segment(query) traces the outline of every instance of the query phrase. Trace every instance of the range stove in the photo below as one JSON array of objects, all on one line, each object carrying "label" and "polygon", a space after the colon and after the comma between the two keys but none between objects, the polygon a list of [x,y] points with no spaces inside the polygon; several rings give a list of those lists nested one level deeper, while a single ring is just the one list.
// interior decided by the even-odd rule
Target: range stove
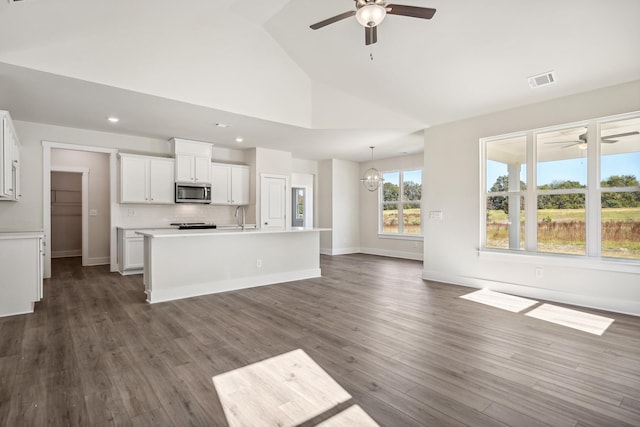
[{"label": "range stove", "polygon": [[169,225],[173,226],[177,226],[179,230],[180,229],[215,229],[218,227],[214,224],[201,222],[195,222],[191,223],[172,223]]}]

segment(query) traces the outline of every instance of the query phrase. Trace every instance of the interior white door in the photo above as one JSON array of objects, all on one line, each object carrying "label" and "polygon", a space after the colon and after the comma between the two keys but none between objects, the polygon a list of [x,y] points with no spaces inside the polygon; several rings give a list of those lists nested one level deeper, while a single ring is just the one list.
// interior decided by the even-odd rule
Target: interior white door
[{"label": "interior white door", "polygon": [[261,228],[285,228],[286,224],[286,189],[287,181],[285,177],[261,176]]}]

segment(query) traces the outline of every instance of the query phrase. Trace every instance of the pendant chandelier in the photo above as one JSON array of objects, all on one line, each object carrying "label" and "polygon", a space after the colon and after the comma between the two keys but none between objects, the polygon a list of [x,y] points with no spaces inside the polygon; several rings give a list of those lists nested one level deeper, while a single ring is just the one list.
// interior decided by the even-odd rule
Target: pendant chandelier
[{"label": "pendant chandelier", "polygon": [[[382,177],[380,173],[376,168],[373,167],[366,170],[363,177],[360,180],[363,184],[366,189],[371,192],[375,191],[379,188],[383,181]],[[373,151],[375,147],[371,146],[371,159],[373,162]]]}]

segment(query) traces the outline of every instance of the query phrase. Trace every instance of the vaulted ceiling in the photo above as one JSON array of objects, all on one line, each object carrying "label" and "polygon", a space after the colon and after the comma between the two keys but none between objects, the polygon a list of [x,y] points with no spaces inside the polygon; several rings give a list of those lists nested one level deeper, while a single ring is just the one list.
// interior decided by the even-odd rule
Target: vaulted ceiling
[{"label": "vaulted ceiling", "polygon": [[[533,1],[488,0],[484,1],[398,0],[402,4],[437,8],[434,19],[426,20],[390,15],[378,26],[378,44],[364,45],[364,30],[353,17],[314,31],[308,25],[355,8],[353,0],[221,0],[157,1],[22,0],[16,3],[0,2],[0,109],[9,110],[15,119],[167,139],[174,136],[207,141],[234,149],[256,146],[291,151],[296,157],[313,159],[334,158],[365,160],[371,155],[367,147],[375,144],[377,158],[421,151],[425,127],[640,79],[640,2],[633,0],[602,1],[598,0]],[[551,70],[556,72],[557,83],[531,90],[526,77]],[[114,126],[104,119],[110,115],[120,116],[121,122]],[[232,128],[215,127],[216,122],[230,123]],[[245,139],[240,145],[233,140],[239,135]]]}]

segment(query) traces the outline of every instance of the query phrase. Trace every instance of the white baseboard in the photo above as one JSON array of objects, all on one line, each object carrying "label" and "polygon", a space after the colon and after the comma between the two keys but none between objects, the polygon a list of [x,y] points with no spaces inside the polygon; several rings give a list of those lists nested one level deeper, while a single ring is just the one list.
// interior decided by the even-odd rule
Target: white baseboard
[{"label": "white baseboard", "polygon": [[423,261],[423,252],[417,252],[397,251],[375,248],[361,248],[360,252],[366,254],[382,256],[397,258],[414,260]]},{"label": "white baseboard", "polygon": [[481,289],[484,288],[500,292],[531,298],[567,304],[625,314],[640,316],[640,302],[607,298],[600,296],[594,296],[575,294],[548,289],[510,283],[494,281],[478,278],[443,274],[438,272],[423,270],[422,277],[424,280],[428,280],[440,282],[447,284],[464,286]]},{"label": "white baseboard", "polygon": [[82,252],[81,248],[76,250],[54,251],[51,252],[51,258],[58,258],[77,257],[82,256]]},{"label": "white baseboard", "polygon": [[118,272],[123,276],[133,275],[138,274],[143,274],[143,269],[135,269],[131,270],[124,270],[126,271],[115,270]]},{"label": "white baseboard", "polygon": [[34,312],[35,304],[34,302],[30,302],[25,304],[22,304],[18,307],[13,306],[10,308],[0,307],[0,318],[3,317],[13,316],[32,313]]},{"label": "white baseboard", "polygon": [[152,303],[162,302],[229,291],[254,287],[276,284],[321,277],[321,270],[319,269],[300,270],[281,273],[247,277],[211,282],[203,283],[171,289],[158,289],[151,291],[145,291],[147,294],[147,302]]},{"label": "white baseboard", "polygon": [[83,266],[94,266],[101,265],[110,264],[110,257],[106,256],[108,257],[87,257],[87,258],[83,264]]},{"label": "white baseboard", "polygon": [[339,249],[321,248],[320,250],[320,254],[327,255],[342,255],[347,254],[360,253],[360,248],[343,248]]}]

